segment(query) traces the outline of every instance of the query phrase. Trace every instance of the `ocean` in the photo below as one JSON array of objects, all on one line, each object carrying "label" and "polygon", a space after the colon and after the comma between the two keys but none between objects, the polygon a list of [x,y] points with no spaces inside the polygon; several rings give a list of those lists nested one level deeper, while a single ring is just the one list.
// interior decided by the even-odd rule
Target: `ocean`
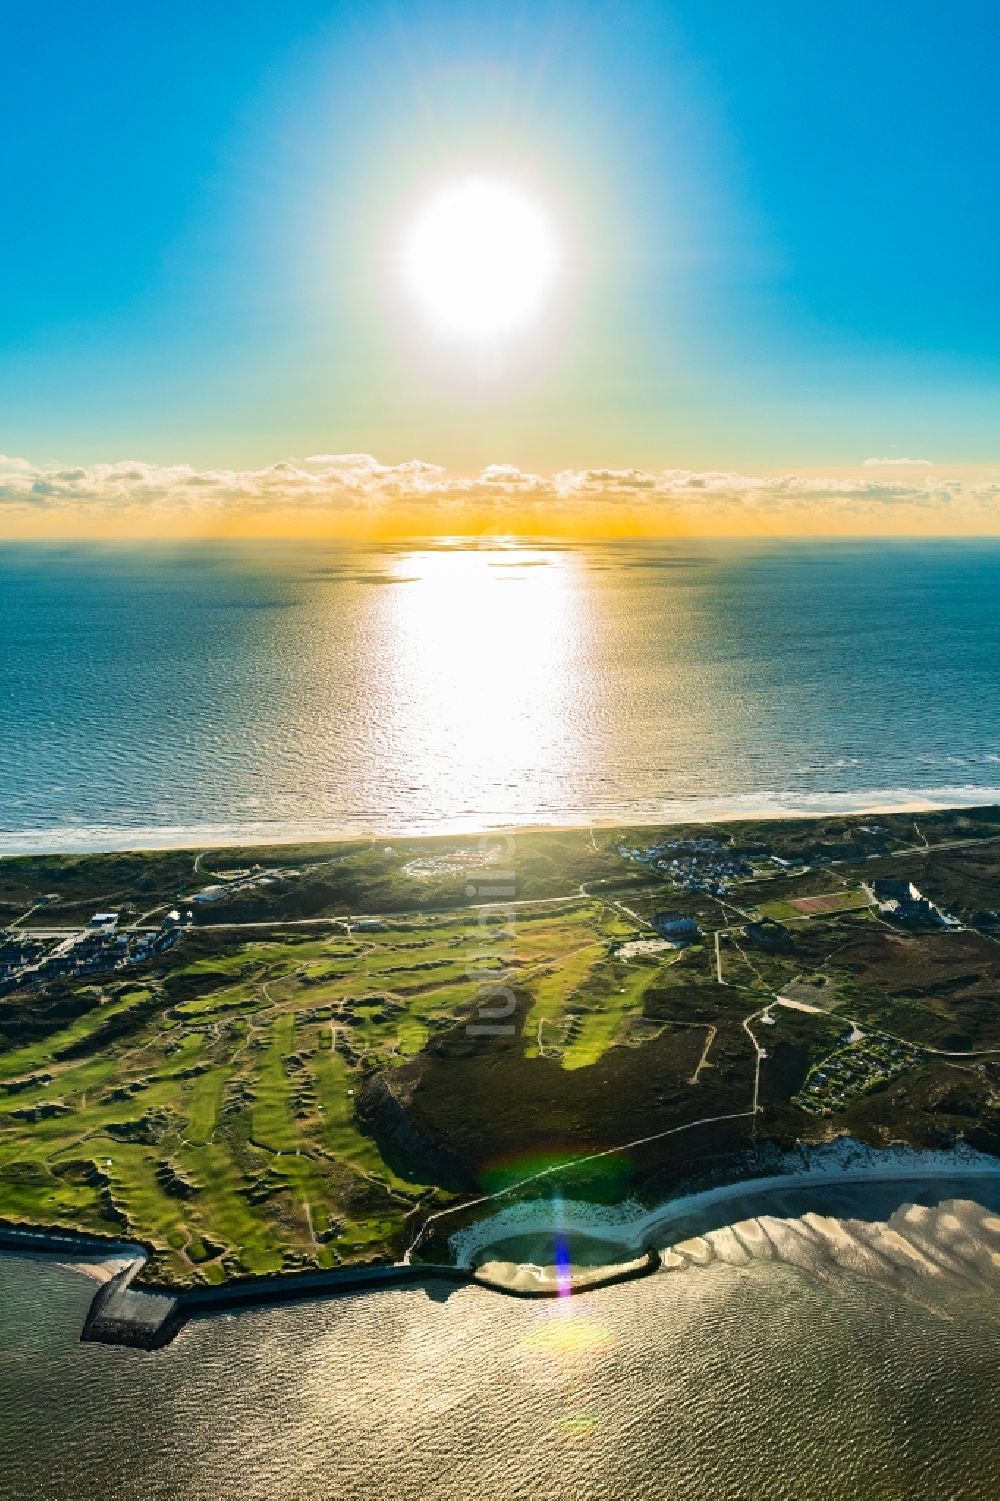
[{"label": "ocean", "polygon": [[118,549],[7,544],[0,559],[0,852],[473,829],[504,824],[673,819],[996,801],[1000,796],[1000,546],[994,543],[522,545],[492,542],[387,547],[326,546],[305,552],[271,546]]},{"label": "ocean", "polygon": [[1000,1471],[1000,1221],[996,1181],[951,1187],[966,1196],[914,1206],[898,1199],[887,1224],[834,1188],[818,1195],[815,1212],[790,1216],[780,1207],[686,1242],[681,1265],[637,1282],[544,1303],[511,1300],[477,1288],[395,1290],[203,1318],[188,1325],[173,1344],[155,1354],[77,1342],[94,1284],[89,1277],[43,1259],[0,1256],[0,1472],[4,1501],[369,1501],[566,1501],[995,1501]]}]

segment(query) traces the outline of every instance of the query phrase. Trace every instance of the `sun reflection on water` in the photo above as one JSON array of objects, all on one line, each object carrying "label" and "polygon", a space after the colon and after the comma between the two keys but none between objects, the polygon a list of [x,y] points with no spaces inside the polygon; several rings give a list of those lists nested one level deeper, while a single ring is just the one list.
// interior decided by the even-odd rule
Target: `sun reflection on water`
[{"label": "sun reflection on water", "polygon": [[427,550],[401,555],[392,565],[398,581],[390,591],[387,645],[394,719],[403,737],[407,726],[420,725],[422,733],[403,748],[411,757],[407,778],[443,816],[459,818],[474,810],[483,811],[486,798],[493,819],[514,818],[535,789],[542,767],[564,767],[582,754],[579,743],[586,720],[582,667],[586,661],[587,609],[580,565],[571,553],[499,548],[486,550]]}]

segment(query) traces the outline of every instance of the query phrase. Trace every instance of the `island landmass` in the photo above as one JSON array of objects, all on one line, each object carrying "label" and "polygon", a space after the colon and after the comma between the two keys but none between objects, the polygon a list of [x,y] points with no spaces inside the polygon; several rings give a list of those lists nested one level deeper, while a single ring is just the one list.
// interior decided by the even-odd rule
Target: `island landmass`
[{"label": "island landmass", "polygon": [[125,1279],[137,1287],[209,1301],[292,1275],[345,1286],[402,1266],[409,1278],[456,1263],[455,1239],[488,1213],[552,1196],[596,1206],[654,1206],[698,1186],[764,1171],[775,1155],[838,1142],[1000,1155],[1000,807],[657,827],[551,829],[293,846],[15,857],[0,860],[0,1217],[9,1237],[81,1236],[145,1248]]}]

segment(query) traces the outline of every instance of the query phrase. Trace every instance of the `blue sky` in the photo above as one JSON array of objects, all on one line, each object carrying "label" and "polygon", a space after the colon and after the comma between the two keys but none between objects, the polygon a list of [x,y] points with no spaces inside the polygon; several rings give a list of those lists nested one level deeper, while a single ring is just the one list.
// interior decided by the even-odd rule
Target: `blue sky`
[{"label": "blue sky", "polygon": [[[873,454],[977,465],[998,460],[997,8],[978,1],[685,0],[678,4],[332,5],[305,0],[81,5],[7,0],[0,77],[6,228],[0,239],[0,450],[44,462],[154,461],[243,467],[301,454],[369,451],[394,464],[417,455],[458,471],[489,464],[777,469],[859,464]],[[487,371],[421,343],[391,283],[390,260],[408,210],[438,179],[480,167],[529,182],[564,230],[573,275],[545,328]]]}]

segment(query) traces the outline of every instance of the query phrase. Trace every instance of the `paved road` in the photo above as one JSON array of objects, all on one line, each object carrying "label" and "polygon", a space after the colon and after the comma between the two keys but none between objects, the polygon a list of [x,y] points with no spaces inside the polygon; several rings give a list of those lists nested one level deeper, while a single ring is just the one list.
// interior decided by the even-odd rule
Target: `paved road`
[{"label": "paved road", "polygon": [[724,986],[728,983],[723,979],[720,944],[720,938],[721,930],[716,929],[714,934],[715,954],[717,977],[717,983]]}]

